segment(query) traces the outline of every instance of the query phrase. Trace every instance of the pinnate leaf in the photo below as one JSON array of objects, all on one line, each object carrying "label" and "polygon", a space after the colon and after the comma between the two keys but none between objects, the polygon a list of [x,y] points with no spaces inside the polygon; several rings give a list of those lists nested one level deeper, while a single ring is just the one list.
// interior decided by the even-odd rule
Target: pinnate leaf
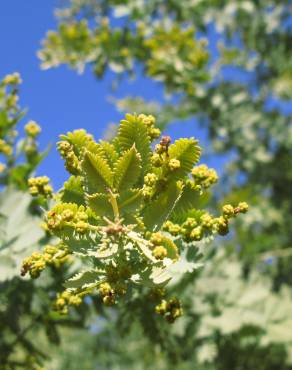
[{"label": "pinnate leaf", "polygon": [[136,149],[141,157],[142,169],[142,173],[146,173],[145,172],[149,166],[151,150],[150,145],[150,140],[147,133],[147,128],[143,122],[135,115],[126,114],[126,120],[121,120],[117,140],[119,144],[120,149],[123,151],[130,149],[135,144]]},{"label": "pinnate leaf", "polygon": [[113,174],[106,160],[99,156],[93,154],[89,152],[86,152],[83,160],[81,166],[82,166],[82,170],[84,174],[85,182],[86,189],[89,194],[94,194],[98,192],[104,193],[107,192],[107,189],[112,187],[113,183]]},{"label": "pinnate leaf", "polygon": [[117,161],[116,165],[114,169],[114,174],[115,186],[117,190],[122,190],[131,188],[134,184],[138,181],[141,170],[141,156],[137,151],[134,145],[129,150],[125,151],[118,161]]},{"label": "pinnate leaf", "polygon": [[167,189],[158,196],[146,209],[143,217],[145,225],[151,230],[155,230],[159,229],[164,222],[169,216],[174,208],[181,195],[181,188],[176,182],[172,182]]},{"label": "pinnate leaf", "polygon": [[98,279],[99,272],[95,270],[90,270],[92,271],[85,271],[77,274],[64,283],[65,288],[81,288],[89,284],[95,283]]},{"label": "pinnate leaf", "polygon": [[172,179],[177,179],[187,175],[191,170],[195,164],[199,161],[201,151],[199,146],[198,141],[193,138],[181,138],[169,147],[169,155],[170,159],[176,159],[180,161],[180,168],[176,170],[172,176]]},{"label": "pinnate leaf", "polygon": [[87,202],[90,208],[94,211],[96,215],[101,216],[108,216],[113,214],[112,206],[111,205],[108,199],[108,195],[107,194],[95,193],[97,194],[89,195],[87,198]]}]

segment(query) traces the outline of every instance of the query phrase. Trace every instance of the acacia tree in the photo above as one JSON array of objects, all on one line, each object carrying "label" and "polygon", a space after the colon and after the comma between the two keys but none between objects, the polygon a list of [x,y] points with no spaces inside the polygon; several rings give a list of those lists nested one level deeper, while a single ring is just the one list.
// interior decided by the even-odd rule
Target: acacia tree
[{"label": "acacia tree", "polygon": [[[47,265],[64,258],[64,253],[72,255],[79,266],[77,273],[64,283],[66,290],[57,296],[54,307],[62,314],[67,314],[69,305],[80,306],[85,296],[99,295],[99,302],[109,306],[118,304],[118,314],[127,310],[132,317],[136,310],[148,317],[140,317],[142,325],[152,324],[159,328],[157,334],[150,325],[149,330],[163,349],[165,343],[160,342],[161,330],[167,336],[167,329],[153,313],[163,316],[168,323],[173,323],[183,314],[183,305],[178,297],[170,295],[172,291],[180,295],[182,280],[192,276],[196,270],[203,265],[200,261],[204,252],[203,244],[217,234],[226,235],[229,230],[229,220],[248,210],[247,204],[242,202],[235,206],[228,204],[223,206],[221,215],[215,217],[200,207],[201,198],[218,178],[215,171],[204,165],[195,166],[200,158],[200,148],[194,138],[182,138],[172,143],[170,136],[163,136],[153,150],[150,143],[160,137],[160,130],[154,126],[155,120],[153,116],[127,114],[120,124],[117,135],[110,141],[100,141],[96,143],[91,135],[82,130],[62,135],[58,147],[68,172],[72,175],[59,192],[54,195],[55,202],[45,216],[45,229],[59,240],[55,247],[45,248],[43,253],[34,253],[23,261],[22,274],[29,272],[32,278],[36,278]],[[32,195],[44,197],[44,187],[39,178],[31,178],[29,182]],[[128,325],[128,318],[121,317],[122,325]],[[165,290],[170,284],[170,294]],[[169,343],[167,349],[172,350]]]},{"label": "acacia tree", "polygon": [[[171,345],[160,342],[161,334],[166,338],[169,332],[162,319],[171,324],[183,314],[183,305],[178,297],[182,290],[179,286],[183,277],[190,275],[202,266],[203,243],[218,233],[224,236],[228,231],[229,220],[248,209],[244,201],[236,206],[226,205],[222,208],[222,216],[214,217],[200,205],[208,190],[218,179],[216,172],[204,165],[196,165],[200,157],[200,147],[194,138],[177,140],[172,145],[170,137],[164,136],[154,148],[150,143],[160,138],[160,130],[155,127],[154,116],[138,115],[126,115],[126,119],[122,121],[116,138],[110,141],[95,142],[92,136],[81,129],[63,136],[58,146],[68,172],[72,175],[59,192],[54,195],[47,176],[30,177],[43,157],[38,151],[37,137],[42,129],[32,121],[25,125],[26,138],[17,140],[16,127],[23,115],[17,104],[20,79],[18,74],[5,76],[1,83],[2,93],[1,107],[2,121],[2,138],[1,148],[6,163],[2,165],[2,182],[5,186],[1,195],[2,234],[1,249],[1,261],[5,267],[1,273],[2,300],[1,313],[1,368],[8,369],[32,368],[37,370],[44,363],[51,367],[51,354],[54,350],[44,338],[45,333],[51,343],[60,344],[60,339],[66,335],[76,336],[76,330],[63,330],[67,326],[81,329],[91,316],[89,309],[95,307],[101,311],[102,304],[111,306],[119,302],[117,313],[122,316],[126,309],[132,315],[136,315],[140,324],[148,326],[148,336],[155,335],[157,343],[171,351]],[[40,283],[19,279],[20,263],[24,257],[20,274],[24,276],[28,271],[33,279],[37,278],[47,266],[50,270]],[[43,228],[39,227],[41,213],[40,206],[47,211]],[[93,305],[81,300],[88,295],[94,296]],[[64,367],[57,354],[56,368]],[[35,337],[41,345],[41,349],[35,345]],[[31,256],[24,258],[30,250],[34,250]],[[75,306],[75,310],[68,310],[69,305]],[[147,314],[147,318],[140,318],[141,313]],[[121,324],[128,325],[128,317]],[[170,285],[168,293],[163,288]],[[35,199],[29,197],[27,189]],[[67,289],[62,292],[63,283]],[[55,297],[54,304],[49,297]]]},{"label": "acacia tree", "polygon": [[[143,65],[145,75],[161,81],[167,90],[168,96],[164,104],[153,102],[147,103],[141,98],[126,98],[116,103],[121,110],[158,113],[160,128],[178,118],[195,117],[208,129],[213,151],[217,153],[232,153],[224,178],[224,186],[233,190],[228,200],[248,199],[252,204],[252,210],[246,218],[237,223],[235,238],[228,242],[231,251],[240,246],[240,252],[242,277],[259,280],[259,290],[281,292],[281,302],[286,297],[281,319],[268,315],[264,324],[250,317],[227,331],[225,323],[237,317],[240,307],[236,299],[226,303],[234,308],[232,312],[224,309],[215,291],[210,301],[207,287],[203,295],[210,303],[211,314],[221,317],[221,322],[213,323],[212,350],[215,359],[212,365],[216,368],[235,368],[241,364],[243,355],[251,349],[244,342],[252,339],[252,347],[274,343],[276,347],[270,348],[271,357],[266,364],[261,362],[261,348],[246,364],[246,368],[283,368],[285,353],[291,351],[291,335],[287,332],[291,275],[291,227],[290,223],[291,201],[289,191],[291,180],[291,116],[282,111],[283,101],[291,100],[291,48],[290,6],[288,1],[207,1],[203,2],[154,0],[140,3],[135,1],[71,1],[69,6],[59,11],[60,23],[58,31],[48,33],[39,54],[44,68],[54,67],[64,63],[80,71],[88,64],[92,66],[96,76],[101,79],[108,67],[119,76],[135,73],[137,63]],[[212,54],[207,68],[208,57],[206,41],[195,39],[195,29],[206,38],[216,29],[218,57]],[[241,289],[254,288],[239,275],[235,278]],[[272,304],[278,295],[266,294],[266,307]],[[231,350],[237,354],[228,364],[225,359]],[[230,66],[238,72],[231,80],[228,73]],[[255,302],[246,300],[251,307],[251,312],[255,312]],[[260,264],[263,271],[258,277],[255,268]],[[273,324],[281,322],[276,336]],[[268,256],[273,259],[271,264],[262,263]],[[285,348],[277,347],[277,343],[285,343]],[[113,23],[113,18],[120,18],[118,23]],[[222,271],[227,266],[221,261]],[[263,339],[262,332],[270,338]],[[204,312],[195,313],[204,317]],[[192,344],[197,343],[193,337]]]}]

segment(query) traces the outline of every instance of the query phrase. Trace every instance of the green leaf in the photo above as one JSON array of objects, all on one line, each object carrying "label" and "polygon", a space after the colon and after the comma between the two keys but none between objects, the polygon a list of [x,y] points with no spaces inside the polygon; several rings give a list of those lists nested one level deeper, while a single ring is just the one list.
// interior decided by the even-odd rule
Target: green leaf
[{"label": "green leaf", "polygon": [[190,262],[183,258],[180,258],[180,260],[167,267],[167,272],[171,278],[175,280],[175,281],[179,281],[186,273],[191,273],[196,270],[203,267],[204,264],[201,262]]},{"label": "green leaf", "polygon": [[110,217],[108,216],[113,215],[113,210],[108,198],[107,194],[96,193],[87,197],[87,202],[90,208],[94,211],[96,215],[101,216],[105,216]]},{"label": "green leaf", "polygon": [[181,188],[177,183],[173,182],[169,185],[168,189],[163,192],[146,208],[143,216],[144,220],[145,226],[151,230],[155,230],[159,229],[171,213],[179,199],[181,195]]},{"label": "green leaf", "polygon": [[64,182],[64,187],[61,192],[61,198],[62,202],[69,203],[75,203],[79,205],[83,205],[85,204],[84,193],[82,187],[81,181],[81,177],[77,176],[71,176],[68,181]]},{"label": "green leaf", "polygon": [[171,276],[170,275],[165,268],[158,267],[154,267],[150,276],[149,277],[153,282],[156,285],[165,285],[171,280]]},{"label": "green leaf", "polygon": [[117,138],[119,146],[122,151],[129,150],[134,144],[137,150],[141,157],[142,169],[142,174],[144,174],[150,164],[150,153],[151,155],[150,141],[149,137],[147,133],[147,128],[143,122],[135,115],[126,114],[126,120],[122,120],[120,125]]},{"label": "green leaf", "polygon": [[101,150],[104,156],[107,160],[111,167],[113,168],[116,161],[118,160],[119,156],[115,149],[114,145],[106,141],[100,140],[99,143]]},{"label": "green leaf", "polygon": [[119,155],[114,145],[113,144],[106,141],[100,140],[99,143],[93,142],[95,141],[88,142],[87,147],[86,145],[86,150],[91,153],[102,157],[108,164],[111,168],[113,168],[115,163],[118,159]]},{"label": "green leaf", "polygon": [[102,273],[102,272],[95,270],[90,270],[92,271],[87,271],[81,272],[77,274],[65,282],[64,285],[65,288],[80,288],[86,285],[95,283],[98,279],[98,275]]},{"label": "green leaf", "polygon": [[71,232],[69,235],[63,238],[64,241],[71,251],[81,256],[88,256],[95,251],[96,251],[97,246],[100,246],[101,240],[99,235],[82,236],[77,238],[76,236],[72,236]]},{"label": "green leaf", "polygon": [[105,193],[109,187],[111,188],[113,184],[113,174],[107,162],[102,157],[93,154],[89,152],[86,152],[83,160],[81,163],[82,170],[86,181],[85,185],[87,192],[91,194],[99,193]]},{"label": "green leaf", "polygon": [[115,181],[114,183],[117,190],[129,189],[138,181],[141,170],[141,156],[137,151],[134,145],[129,150],[125,151],[118,161],[117,161],[116,165],[114,169],[114,177]]},{"label": "green leaf", "polygon": [[93,142],[93,138],[92,135],[88,134],[85,129],[79,129],[72,132],[68,132],[67,135],[60,135],[60,138],[69,142],[73,145],[74,151],[76,155],[78,155],[86,148],[88,144]]},{"label": "green leaf", "polygon": [[140,237],[139,234],[133,231],[130,231],[127,236],[133,243],[133,244],[137,246],[140,253],[141,253],[148,259],[154,263],[157,263],[157,261],[153,255],[151,249],[150,250],[151,245],[149,241],[145,239]]},{"label": "green leaf", "polygon": [[88,255],[99,259],[105,259],[110,258],[118,252],[119,246],[117,243],[113,243],[113,242],[105,246],[102,245],[102,247],[100,249],[88,252]]},{"label": "green leaf", "polygon": [[200,191],[196,190],[193,189],[190,184],[187,183],[183,189],[180,199],[177,202],[174,208],[173,213],[174,214],[180,214],[185,212],[193,208],[197,208],[199,204],[200,198],[201,196]]},{"label": "green leaf", "polygon": [[0,281],[6,280],[19,275],[22,262],[24,258],[28,256],[33,252],[39,250],[41,246],[45,241],[45,233],[39,226],[41,218],[31,214],[30,208],[31,204],[31,197],[27,193],[18,191],[9,187],[0,194],[0,212],[1,216],[0,221],[0,262]]},{"label": "green leaf", "polygon": [[174,171],[171,177],[172,179],[176,179],[181,178],[187,175],[191,170],[195,164],[199,161],[201,150],[198,144],[198,141],[193,138],[180,138],[182,139],[176,140],[174,144],[170,145],[169,150],[169,155],[170,159],[176,159],[180,161],[180,168]]},{"label": "green leaf", "polygon": [[180,260],[172,264],[165,268],[158,267],[154,267],[150,276],[150,278],[154,284],[159,285],[164,285],[172,280],[174,284],[178,282],[186,273],[191,273],[196,270],[202,267],[203,263],[189,262],[181,258]]},{"label": "green leaf", "polygon": [[122,214],[125,212],[134,212],[138,210],[141,206],[143,201],[143,198],[141,189],[132,189],[121,193],[119,198],[118,199],[118,205],[120,210]]}]

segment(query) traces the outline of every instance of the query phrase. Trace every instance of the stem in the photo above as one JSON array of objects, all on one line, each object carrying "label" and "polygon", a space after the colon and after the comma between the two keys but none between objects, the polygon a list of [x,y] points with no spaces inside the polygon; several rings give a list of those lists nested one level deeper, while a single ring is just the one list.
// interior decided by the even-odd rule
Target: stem
[{"label": "stem", "polygon": [[115,221],[119,220],[119,211],[118,207],[117,200],[118,195],[113,193],[110,188],[109,190],[108,188],[109,195],[109,199],[113,210]]}]

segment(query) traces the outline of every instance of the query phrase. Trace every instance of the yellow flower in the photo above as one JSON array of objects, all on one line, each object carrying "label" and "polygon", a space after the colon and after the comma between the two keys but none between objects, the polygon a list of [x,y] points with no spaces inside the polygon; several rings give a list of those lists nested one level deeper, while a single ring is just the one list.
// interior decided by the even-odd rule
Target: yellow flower
[{"label": "yellow flower", "polygon": [[41,127],[34,121],[29,121],[25,126],[25,131],[27,135],[33,138],[34,138],[38,135],[39,135],[41,131]]}]

